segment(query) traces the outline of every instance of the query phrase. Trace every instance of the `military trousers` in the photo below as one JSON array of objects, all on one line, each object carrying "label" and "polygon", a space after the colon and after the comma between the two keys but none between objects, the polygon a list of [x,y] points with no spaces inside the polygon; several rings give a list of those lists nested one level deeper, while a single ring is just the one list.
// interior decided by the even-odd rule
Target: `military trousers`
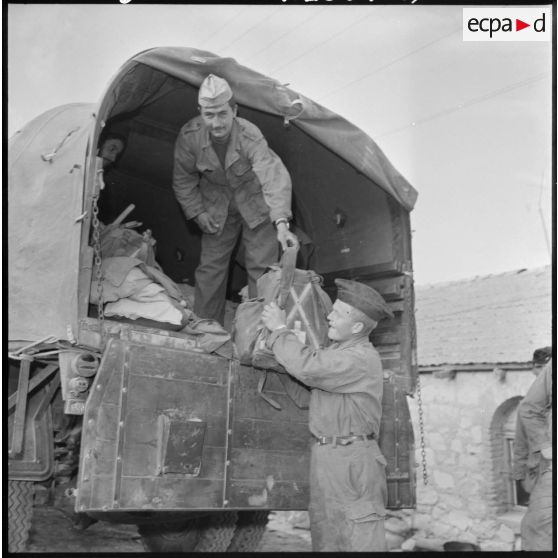
[{"label": "military trousers", "polygon": [[546,468],[538,476],[530,494],[528,508],[521,522],[521,529],[522,551],[549,551],[553,550],[553,507],[552,484],[552,469]]},{"label": "military trousers", "polygon": [[387,550],[384,524],[385,518],[385,506],[387,501],[386,462],[375,439],[354,442],[346,446],[328,444],[324,445],[314,444],[312,448],[310,476],[310,495],[309,516],[313,551],[358,551],[383,552]]},{"label": "military trousers", "polygon": [[245,264],[248,277],[249,298],[257,297],[256,282],[270,264],[277,263],[278,255],[278,247],[277,234],[271,222],[267,221],[253,229],[250,229],[237,210],[231,207],[221,235],[202,234],[200,262],[195,273],[195,292],[194,311],[199,317],[213,319],[223,324],[225,312],[225,301],[229,269],[232,255],[238,240],[244,244]]}]

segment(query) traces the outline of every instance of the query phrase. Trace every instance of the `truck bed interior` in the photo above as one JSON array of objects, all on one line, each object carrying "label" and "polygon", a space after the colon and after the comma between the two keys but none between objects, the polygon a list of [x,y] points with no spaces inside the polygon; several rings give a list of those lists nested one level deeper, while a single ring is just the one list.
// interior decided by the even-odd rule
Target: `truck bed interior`
[{"label": "truck bed interior", "polygon": [[[295,120],[287,124],[282,117],[239,104],[238,115],[252,122],[260,128],[270,146],[284,162],[292,177],[294,226],[302,241],[297,267],[313,270],[324,277],[324,289],[335,299],[334,277],[344,277],[367,282],[376,287],[388,301],[397,317],[378,328],[374,334],[386,366],[398,373],[406,375],[401,369],[401,353],[411,349],[402,346],[407,319],[413,313],[405,311],[405,305],[411,304],[411,264],[409,214],[400,204],[369,178],[298,127]],[[127,147],[115,166],[106,173],[100,201],[102,222],[110,223],[131,203],[136,207],[127,219],[143,222],[139,232],[149,228],[157,242],[156,257],[164,272],[178,284],[194,285],[194,273],[199,260],[200,232],[196,224],[186,220],[173,194],[172,185],[174,143],[181,126],[198,114],[197,87],[144,64],[137,64],[132,71],[125,73],[108,94],[107,113],[98,115],[106,122],[104,130],[123,134],[127,139]],[[246,284],[246,276],[242,266],[243,256],[240,252],[230,266],[228,299],[237,303],[239,290]],[[408,361],[409,353],[402,359]]]}]

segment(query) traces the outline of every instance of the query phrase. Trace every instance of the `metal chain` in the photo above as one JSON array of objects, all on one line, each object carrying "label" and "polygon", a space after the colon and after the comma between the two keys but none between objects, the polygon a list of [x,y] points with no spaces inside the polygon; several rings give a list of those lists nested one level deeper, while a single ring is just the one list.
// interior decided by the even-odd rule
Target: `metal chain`
[{"label": "metal chain", "polygon": [[100,222],[98,216],[99,211],[98,202],[99,193],[93,194],[92,203],[93,242],[94,254],[94,262],[95,276],[97,283],[97,302],[99,326],[99,331],[101,339],[101,349],[104,348],[106,337],[106,333],[104,319],[105,319],[103,305],[103,281],[102,262],[100,236]]},{"label": "metal chain", "polygon": [[[417,362],[416,367],[416,388],[418,408],[420,438],[421,458],[422,471],[423,475],[423,484],[427,486],[428,482],[427,464],[426,451],[424,421],[424,415],[421,390],[420,373]],[[411,293],[411,301],[412,313],[411,311],[412,345],[413,349],[416,349],[416,339],[415,298],[413,281],[411,283],[410,287]]]},{"label": "metal chain", "polygon": [[427,485],[428,483],[427,464],[426,457],[425,441],[424,432],[424,421],[421,392],[420,375],[419,371],[417,369],[416,387],[418,407],[419,421],[420,442],[421,450],[421,456],[423,476],[423,484]]}]

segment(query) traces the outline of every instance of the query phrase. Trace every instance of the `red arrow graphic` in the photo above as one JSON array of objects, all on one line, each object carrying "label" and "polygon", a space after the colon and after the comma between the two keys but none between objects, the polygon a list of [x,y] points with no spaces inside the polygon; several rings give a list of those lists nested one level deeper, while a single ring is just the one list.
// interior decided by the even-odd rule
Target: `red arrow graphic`
[{"label": "red arrow graphic", "polygon": [[530,24],[526,23],[525,22],[521,20],[516,18],[516,31],[519,31],[525,28],[530,26]]}]

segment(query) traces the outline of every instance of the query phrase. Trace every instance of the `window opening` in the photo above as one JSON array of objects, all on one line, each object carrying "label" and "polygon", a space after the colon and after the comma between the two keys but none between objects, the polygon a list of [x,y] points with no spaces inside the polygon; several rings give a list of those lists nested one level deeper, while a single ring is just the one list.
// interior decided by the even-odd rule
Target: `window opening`
[{"label": "window opening", "polygon": [[514,479],[512,473],[513,469],[515,433],[519,400],[518,400],[514,408],[509,413],[503,425],[504,461],[504,470],[506,478],[507,498],[507,503],[510,510],[517,506],[528,506],[529,494],[523,488],[520,481]]}]

